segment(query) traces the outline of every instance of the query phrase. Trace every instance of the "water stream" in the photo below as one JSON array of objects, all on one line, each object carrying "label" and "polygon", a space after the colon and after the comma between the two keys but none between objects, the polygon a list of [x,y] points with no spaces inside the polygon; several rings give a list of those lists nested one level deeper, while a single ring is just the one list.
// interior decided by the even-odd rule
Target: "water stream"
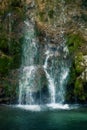
[{"label": "water stream", "polygon": [[65,21],[64,8],[64,0],[62,0],[61,3],[62,7],[61,8],[61,16],[60,14],[61,28],[60,36],[61,40],[60,43],[56,44],[50,43],[48,39],[46,39],[46,43],[44,43],[44,45],[41,45],[42,43],[39,42],[36,37],[35,34],[34,24],[29,20],[26,19],[24,22],[25,25],[24,30],[24,41],[22,47],[22,61],[20,77],[19,84],[19,105],[24,106],[24,105],[28,106],[43,105],[54,107],[58,107],[64,104],[65,98],[66,86],[68,78],[69,68],[69,60],[68,55],[69,55],[65,40],[63,34],[64,33],[62,25]]},{"label": "water stream", "polygon": [[44,70],[46,74],[48,80],[49,86],[48,84],[49,88],[49,92],[51,97],[51,103],[55,103],[56,102],[55,99],[56,94],[54,81],[53,78],[52,79],[50,75],[47,71],[48,62],[49,58],[53,55],[49,53],[51,52],[48,51],[44,54],[46,54],[46,57],[44,65]]},{"label": "water stream", "polygon": [[[63,38],[61,45],[59,46],[51,44],[48,41],[41,49],[42,50],[39,50],[40,48],[39,45],[42,44],[37,42],[34,30],[34,27],[32,23],[31,24],[29,20],[24,21],[25,25],[25,36],[23,45],[22,60],[21,71],[19,83],[19,105],[44,105],[48,104],[52,106],[52,103],[55,107],[58,103],[58,106],[64,103],[65,91],[65,86],[66,86],[69,69],[69,61],[67,58],[68,54],[68,50],[65,44],[65,40]],[[38,55],[38,51],[43,53],[42,54],[41,56],[40,52]],[[42,63],[41,61],[42,58]],[[43,90],[46,89],[45,91]]]}]

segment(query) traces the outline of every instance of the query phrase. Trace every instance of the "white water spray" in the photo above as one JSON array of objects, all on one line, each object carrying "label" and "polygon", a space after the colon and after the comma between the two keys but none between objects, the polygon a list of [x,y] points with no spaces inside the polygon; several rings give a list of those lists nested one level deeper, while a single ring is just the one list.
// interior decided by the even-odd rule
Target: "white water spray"
[{"label": "white water spray", "polygon": [[51,103],[55,103],[55,98],[56,94],[55,89],[55,85],[53,80],[48,72],[47,73],[48,60],[52,55],[52,53],[51,55],[49,51],[48,51],[44,54],[46,54],[46,57],[44,65],[44,70],[45,70],[48,81],[49,85],[47,86],[49,86],[49,90],[51,99]]}]

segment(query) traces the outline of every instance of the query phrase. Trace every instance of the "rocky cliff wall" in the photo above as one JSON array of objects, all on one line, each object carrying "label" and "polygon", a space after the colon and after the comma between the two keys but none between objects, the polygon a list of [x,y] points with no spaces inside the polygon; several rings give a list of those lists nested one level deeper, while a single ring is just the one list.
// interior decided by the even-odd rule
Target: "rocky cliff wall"
[{"label": "rocky cliff wall", "polygon": [[66,41],[66,45],[67,45],[69,50],[71,62],[70,74],[69,81],[67,86],[66,101],[69,102],[73,102],[77,101],[82,103],[86,103],[87,101],[87,4],[86,0],[33,0],[5,0],[1,0],[0,3],[0,102],[8,102],[8,103],[14,100],[15,102],[18,92],[18,80],[19,70],[21,62],[21,47],[23,40],[23,35],[24,21],[26,18],[32,22],[35,26],[36,33],[37,39],[38,39],[40,44],[45,44],[45,40],[49,38],[49,42],[52,46],[54,43],[57,47],[62,41],[61,34],[63,34]]}]

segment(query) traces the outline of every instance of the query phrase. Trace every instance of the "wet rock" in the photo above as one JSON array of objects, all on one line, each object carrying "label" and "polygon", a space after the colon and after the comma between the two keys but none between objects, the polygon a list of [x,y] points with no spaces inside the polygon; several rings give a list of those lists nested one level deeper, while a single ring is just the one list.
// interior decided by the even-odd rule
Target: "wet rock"
[{"label": "wet rock", "polygon": [[[69,46],[68,47],[72,62],[71,72],[72,72],[71,76],[72,80],[70,80],[71,84],[68,85],[72,86],[71,91],[71,95],[75,96],[74,95],[73,91],[75,87],[75,83],[77,84],[78,79],[82,79],[82,83],[83,88],[87,81],[87,65],[86,61],[87,57],[87,11],[86,6],[87,8],[87,4],[86,0],[66,0],[63,2],[59,1],[61,0],[56,1],[40,0],[35,0],[35,4],[33,0],[16,0],[18,1],[10,0],[3,0],[5,1],[0,0],[0,31],[1,29],[0,38],[0,82],[1,86],[5,86],[0,88],[0,92],[2,96],[4,93],[4,87],[5,89],[7,85],[8,87],[8,92],[7,89],[5,95],[8,94],[11,98],[12,96],[12,92],[16,93],[13,95],[16,95],[18,90],[18,78],[19,72],[15,69],[20,68],[21,60],[20,62],[21,56],[21,46],[23,42],[24,38],[24,30],[25,28],[24,21],[26,18],[30,20],[35,26],[37,35],[35,34],[39,42],[39,44],[48,44],[46,43],[50,44],[48,45],[51,51],[55,58],[61,57],[60,56],[60,52],[59,54],[57,50],[56,52],[56,47],[61,46],[63,42],[68,41],[69,44],[65,43]],[[36,80],[33,77],[32,91],[36,92],[43,88],[46,84],[47,80],[46,81],[46,76],[44,71],[42,67],[37,67],[37,68],[32,74],[32,78],[35,74]],[[76,60],[76,58],[79,52],[82,52],[83,59],[82,61],[78,61],[78,57]],[[40,84],[36,82],[40,79],[42,81]],[[4,100],[5,99],[1,99],[2,101],[0,102],[4,102]],[[8,97],[5,101],[9,102],[8,101]],[[39,51],[39,56],[41,53],[41,51]],[[49,60],[49,65],[50,63],[50,58]],[[87,95],[87,92],[84,94]],[[86,98],[83,99],[87,100]],[[51,59],[53,58],[52,56]],[[3,73],[3,78],[2,76]],[[12,87],[13,89],[10,88]]]},{"label": "wet rock", "polygon": [[23,77],[23,81],[25,85],[25,87],[28,86],[30,92],[36,92],[41,91],[42,88],[47,86],[47,81],[45,72],[43,68],[39,66],[34,67],[30,72],[30,68],[28,67],[24,68],[23,73],[23,75],[28,75],[32,78],[27,77],[27,79],[24,78],[27,76]]}]

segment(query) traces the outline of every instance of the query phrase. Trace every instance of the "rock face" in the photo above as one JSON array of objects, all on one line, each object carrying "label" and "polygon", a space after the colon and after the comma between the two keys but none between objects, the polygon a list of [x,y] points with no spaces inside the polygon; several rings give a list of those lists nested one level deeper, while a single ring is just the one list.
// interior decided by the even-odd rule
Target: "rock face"
[{"label": "rock face", "polygon": [[22,30],[23,26],[23,21],[25,16],[24,13],[25,12],[24,10],[23,3],[20,2],[20,0],[15,1],[13,0],[3,0],[5,1],[0,1],[0,90],[1,88],[0,95],[0,101],[1,103],[5,102],[9,103],[10,102],[14,99],[15,101],[15,96],[17,93],[16,94],[17,89],[16,89],[18,85],[18,70],[20,66],[21,60],[21,46],[23,38],[23,34]]},{"label": "rock face", "polygon": [[60,1],[60,0],[55,1],[47,0],[36,0],[36,17],[35,17],[37,29],[40,31],[39,36],[38,36],[40,40],[44,40],[43,36],[48,38],[50,43],[56,44],[56,46],[61,43],[62,45],[62,40],[60,34],[63,33],[65,37],[66,41],[66,44],[68,47],[71,58],[71,64],[69,81],[67,86],[66,101],[69,102],[75,102],[77,101],[81,103],[82,102],[86,102],[87,100],[87,88],[86,90],[87,82],[87,65],[86,61],[87,53],[87,26],[86,22],[87,14],[87,8],[86,10],[87,5],[85,0],[74,0],[76,1],[70,0],[64,0]]},{"label": "rock face", "polygon": [[[24,21],[26,18],[32,22],[35,26],[36,36],[39,42],[42,46],[49,41],[49,45],[52,46],[57,46],[61,45],[63,40],[65,39],[66,40],[66,44],[68,47],[71,59],[71,64],[69,80],[67,87],[66,100],[68,102],[76,102],[74,101],[83,102],[87,102],[87,48],[87,4],[86,0],[54,0],[56,1],[50,0],[18,0],[1,0],[0,3],[0,57],[0,101],[1,103],[5,102],[11,102],[16,100],[18,89],[18,80],[19,70],[21,62],[21,47],[23,42],[24,34],[23,30],[24,26]],[[63,35],[64,39],[60,36]],[[55,55],[60,55],[56,53]],[[42,74],[40,73],[39,77]]]}]

